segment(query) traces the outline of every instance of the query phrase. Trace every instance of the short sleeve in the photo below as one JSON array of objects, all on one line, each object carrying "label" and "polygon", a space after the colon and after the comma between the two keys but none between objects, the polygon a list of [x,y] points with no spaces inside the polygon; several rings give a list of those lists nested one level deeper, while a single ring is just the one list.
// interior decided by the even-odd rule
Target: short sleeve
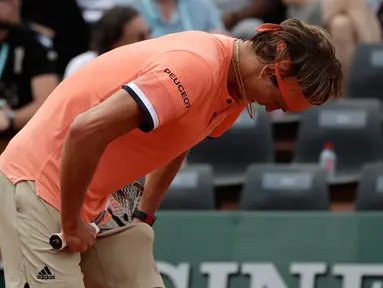
[{"label": "short sleeve", "polygon": [[143,132],[149,132],[178,118],[190,110],[198,109],[198,105],[203,102],[203,99],[207,94],[212,82],[211,69],[209,63],[200,55],[187,51],[178,50],[176,51],[168,51],[150,60],[140,72],[138,78],[127,84],[122,87],[133,97],[139,106],[144,112],[145,117],[144,122],[140,127]]},{"label": "short sleeve", "polygon": [[77,56],[70,61],[66,67],[64,75],[64,79],[68,77],[81,68],[97,57],[97,55],[95,52],[89,51],[87,52],[86,52]]},{"label": "short sleeve", "polygon": [[244,109],[244,107],[239,107],[234,110],[216,127],[214,129],[208,137],[208,138],[212,139],[217,138],[219,137],[229,129],[230,129],[235,122],[238,118]]}]

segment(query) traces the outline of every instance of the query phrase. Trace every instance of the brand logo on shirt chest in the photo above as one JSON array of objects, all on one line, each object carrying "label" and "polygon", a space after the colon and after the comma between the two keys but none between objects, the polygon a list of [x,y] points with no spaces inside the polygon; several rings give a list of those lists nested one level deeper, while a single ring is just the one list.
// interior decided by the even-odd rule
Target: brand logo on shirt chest
[{"label": "brand logo on shirt chest", "polygon": [[177,87],[178,90],[182,98],[186,108],[188,108],[192,105],[190,105],[190,101],[184,87],[181,82],[174,73],[172,73],[167,67],[164,71],[164,73],[168,74],[169,77]]}]

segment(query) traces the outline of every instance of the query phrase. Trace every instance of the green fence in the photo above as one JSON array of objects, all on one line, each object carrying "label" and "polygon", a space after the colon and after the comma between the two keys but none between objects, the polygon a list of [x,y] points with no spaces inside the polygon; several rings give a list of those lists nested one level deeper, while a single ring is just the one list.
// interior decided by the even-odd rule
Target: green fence
[{"label": "green fence", "polygon": [[155,256],[165,281],[167,288],[372,288],[383,288],[383,214],[310,213],[169,213],[162,212],[156,224]]}]

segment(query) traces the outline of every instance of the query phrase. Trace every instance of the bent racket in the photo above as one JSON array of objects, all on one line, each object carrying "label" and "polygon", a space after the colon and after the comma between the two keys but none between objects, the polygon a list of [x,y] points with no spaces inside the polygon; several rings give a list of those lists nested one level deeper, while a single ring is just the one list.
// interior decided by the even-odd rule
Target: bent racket
[{"label": "bent racket", "polygon": [[[133,222],[133,212],[137,207],[139,203],[141,197],[143,193],[143,188],[142,184],[136,181],[120,189],[111,195],[107,203],[105,208],[99,215],[94,222],[90,223],[95,229],[97,234],[101,233],[110,229],[103,229],[98,226],[102,221],[104,219],[107,212],[111,215],[112,219],[117,223],[119,227],[123,227]],[[49,242],[51,246],[54,250],[63,250],[66,246],[66,242],[61,233],[55,233],[50,236]]]}]

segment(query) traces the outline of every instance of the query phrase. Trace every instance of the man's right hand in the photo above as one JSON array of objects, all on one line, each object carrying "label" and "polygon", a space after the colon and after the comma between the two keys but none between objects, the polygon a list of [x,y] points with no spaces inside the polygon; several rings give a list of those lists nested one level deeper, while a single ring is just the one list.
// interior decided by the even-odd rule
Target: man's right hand
[{"label": "man's right hand", "polygon": [[80,252],[80,253],[84,252],[95,243],[96,239],[96,229],[91,225],[81,220],[78,224],[70,228],[66,228],[62,225],[62,236],[66,242],[66,248],[73,252]]}]

